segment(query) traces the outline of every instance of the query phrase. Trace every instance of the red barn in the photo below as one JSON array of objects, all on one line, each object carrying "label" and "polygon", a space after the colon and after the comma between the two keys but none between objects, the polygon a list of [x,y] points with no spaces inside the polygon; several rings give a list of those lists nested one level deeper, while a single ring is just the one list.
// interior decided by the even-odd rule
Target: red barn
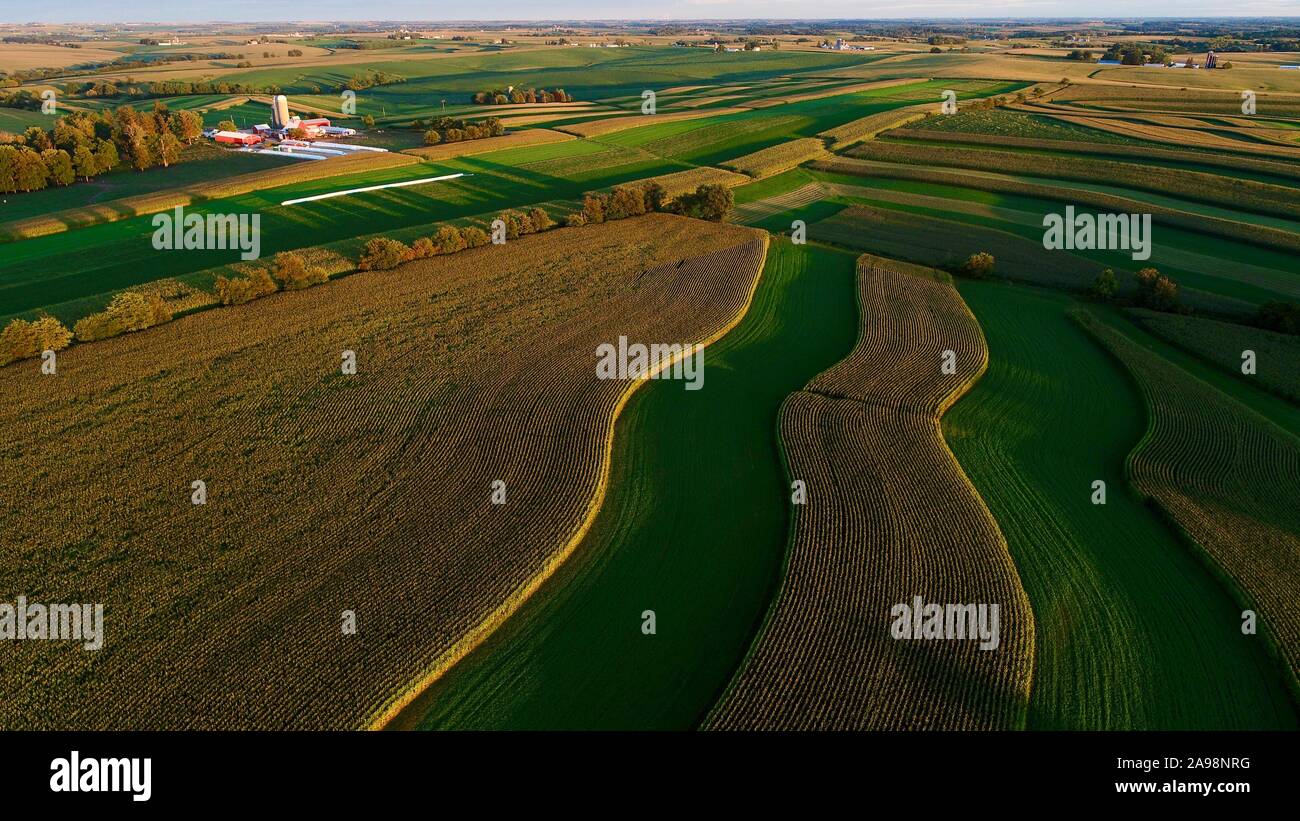
[{"label": "red barn", "polygon": [[224,131],[220,131],[215,134],[214,138],[216,142],[229,144],[242,145],[246,146],[255,145],[263,141],[261,136],[254,134],[249,134],[241,132]]}]

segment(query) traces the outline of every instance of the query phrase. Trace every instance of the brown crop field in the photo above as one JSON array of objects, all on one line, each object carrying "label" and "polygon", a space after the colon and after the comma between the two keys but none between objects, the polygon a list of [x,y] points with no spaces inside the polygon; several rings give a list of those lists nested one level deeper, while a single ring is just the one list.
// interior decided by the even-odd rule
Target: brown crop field
[{"label": "brown crop field", "polygon": [[702,166],[694,168],[651,177],[638,182],[648,183],[655,182],[664,187],[667,197],[673,198],[682,194],[695,191],[702,184],[717,184],[732,188],[752,182],[751,178],[746,175],[711,167]]},{"label": "brown crop field", "polygon": [[[865,257],[859,264],[860,338],[854,352],[783,403],[779,425],[791,479],[806,481],[807,503],[795,509],[785,580],[766,623],[735,680],[706,723],[714,729],[967,729],[1010,728],[1022,725],[1032,676],[1033,620],[1029,604],[996,523],[947,448],[939,429],[940,415],[982,375],[988,360],[981,329],[947,278],[934,271],[928,277],[874,266],[880,261]],[[912,604],[917,595],[928,604],[998,604],[1001,631],[997,649],[982,650],[977,639],[931,641],[891,636],[895,604]],[[940,372],[944,351],[955,353],[954,373]]]},{"label": "brown crop field", "polygon": [[936,106],[926,103],[872,114],[822,132],[818,136],[831,139],[834,147],[838,150],[858,142],[872,138],[884,131],[923,119],[927,113],[932,112]]},{"label": "brown crop field", "polygon": [[234,196],[247,192],[344,175],[414,164],[421,160],[400,153],[382,152],[365,152],[360,154],[309,162],[293,161],[285,165],[183,187],[125,197],[99,204],[64,210],[45,215],[0,224],[0,238],[11,240],[26,239],[157,212],[206,200]]},{"label": "brown crop field", "polygon": [[720,164],[755,178],[768,177],[794,168],[810,160],[831,157],[825,146],[824,140],[817,138],[802,138],[781,143]]},{"label": "brown crop field", "polygon": [[536,128],[512,132],[501,136],[406,149],[401,153],[417,156],[425,160],[441,160],[464,156],[486,153],[499,150],[561,142],[575,139],[572,135],[553,130]]},{"label": "brown crop field", "polygon": [[1255,610],[1283,657],[1294,693],[1300,673],[1300,612],[1294,605],[1300,595],[1300,505],[1296,505],[1296,489],[1300,487],[1300,441],[1258,413],[1188,373],[1085,311],[1077,311],[1072,316],[1126,366],[1143,393],[1148,412],[1148,431],[1127,459],[1127,473],[1138,490],[1157,504],[1212,560],[1245,606]]},{"label": "brown crop field", "polygon": [[[384,719],[426,680],[459,658],[511,614],[564,559],[586,529],[603,496],[615,415],[638,382],[597,379],[594,350],[624,334],[634,341],[710,342],[729,330],[746,312],[765,256],[766,235],[747,229],[660,214],[543,234],[345,278],[323,286],[198,315],[61,353],[57,378],[25,365],[6,369],[0,382],[0,416],[7,431],[0,461],[0,496],[30,501],[0,509],[3,588],[50,601],[104,603],[105,640],[98,653],[68,642],[15,641],[0,672],[0,724],[8,728],[359,728]],[[206,482],[206,504],[191,503],[195,480]],[[356,375],[340,373],[346,350],[356,354]],[[490,501],[496,480],[505,482],[505,505]],[[356,635],[341,630],[346,610],[356,614]]]}]

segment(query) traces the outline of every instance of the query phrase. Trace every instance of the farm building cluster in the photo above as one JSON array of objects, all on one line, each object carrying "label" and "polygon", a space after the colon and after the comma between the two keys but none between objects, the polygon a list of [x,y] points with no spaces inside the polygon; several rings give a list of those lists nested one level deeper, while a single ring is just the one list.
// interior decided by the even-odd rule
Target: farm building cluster
[{"label": "farm building cluster", "polygon": [[299,159],[321,159],[366,151],[385,151],[381,148],[320,141],[322,137],[347,137],[356,135],[356,129],[333,126],[328,118],[303,119],[291,113],[286,95],[277,95],[272,99],[269,123],[255,125],[246,129],[232,130],[206,129],[205,136],[223,145],[237,146],[240,150],[261,153],[271,153]]}]

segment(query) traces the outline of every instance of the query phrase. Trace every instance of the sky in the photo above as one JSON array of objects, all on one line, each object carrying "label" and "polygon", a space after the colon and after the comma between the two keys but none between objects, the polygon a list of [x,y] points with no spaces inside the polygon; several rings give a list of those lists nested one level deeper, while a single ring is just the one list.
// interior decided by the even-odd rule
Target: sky
[{"label": "sky", "polygon": [[1130,0],[876,0],[870,3],[854,0],[499,0],[480,4],[431,0],[148,0],[0,0],[0,23],[47,22],[87,22],[188,23],[214,21],[262,22],[267,21],[443,20],[634,19],[717,19],[766,18],[789,19],[846,18],[868,19],[930,18],[1083,17],[1096,20],[1111,17],[1300,16],[1300,0],[1147,0],[1139,5]]}]

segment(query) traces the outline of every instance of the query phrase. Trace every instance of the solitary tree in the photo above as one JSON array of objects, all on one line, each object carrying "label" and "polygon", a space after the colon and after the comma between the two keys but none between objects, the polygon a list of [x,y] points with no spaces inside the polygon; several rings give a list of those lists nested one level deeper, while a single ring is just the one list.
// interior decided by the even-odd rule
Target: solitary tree
[{"label": "solitary tree", "polygon": [[1097,276],[1092,285],[1090,291],[1091,295],[1096,298],[1102,300],[1110,300],[1117,292],[1119,287],[1119,283],[1115,272],[1110,268],[1106,268]]}]

